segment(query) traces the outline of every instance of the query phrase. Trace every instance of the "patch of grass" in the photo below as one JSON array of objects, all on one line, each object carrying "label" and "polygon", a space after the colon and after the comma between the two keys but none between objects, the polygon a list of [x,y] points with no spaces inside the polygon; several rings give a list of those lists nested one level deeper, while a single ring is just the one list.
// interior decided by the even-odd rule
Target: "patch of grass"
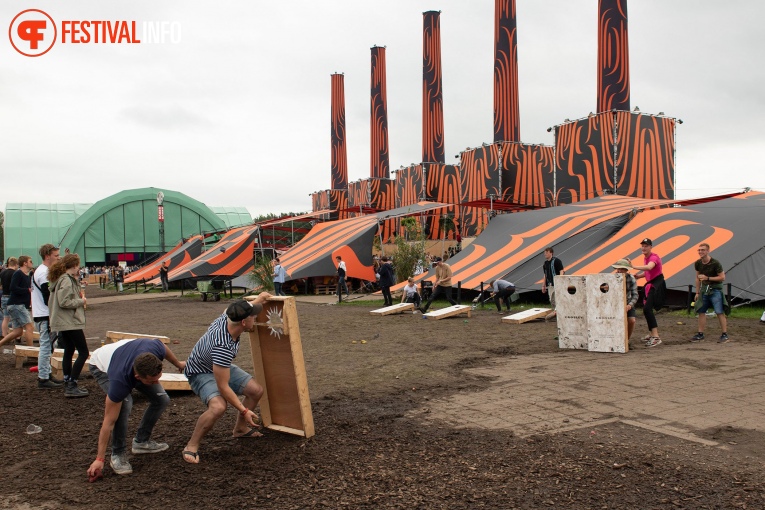
[{"label": "patch of grass", "polygon": [[[761,306],[745,305],[744,306],[736,307],[731,309],[731,313],[729,317],[733,318],[752,319],[760,319],[764,310]],[[672,311],[667,313],[669,315],[687,317],[689,316],[686,309]],[[690,316],[695,318],[697,315],[693,309],[691,309]]]}]

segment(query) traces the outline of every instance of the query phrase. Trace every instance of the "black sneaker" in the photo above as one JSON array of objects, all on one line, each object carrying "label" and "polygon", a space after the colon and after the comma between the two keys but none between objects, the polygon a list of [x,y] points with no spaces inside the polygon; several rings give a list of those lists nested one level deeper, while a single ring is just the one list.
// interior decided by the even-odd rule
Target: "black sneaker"
[{"label": "black sneaker", "polygon": [[55,382],[52,378],[46,379],[42,379],[38,378],[37,385],[38,389],[58,389],[62,387],[62,383]]},{"label": "black sneaker", "polygon": [[66,386],[64,397],[69,398],[78,398],[85,397],[89,395],[89,393],[86,389],[78,387],[77,382],[73,381],[69,381]]},{"label": "black sneaker", "polygon": [[729,340],[727,333],[722,333],[719,340],[718,339],[718,343],[727,343]]},{"label": "black sneaker", "polygon": [[705,334],[701,332],[697,332],[690,340],[693,344],[694,343],[702,341],[705,339],[704,335]]},{"label": "black sneaker", "polygon": [[58,379],[54,377],[51,375],[50,377],[49,375],[49,380],[55,383],[63,385],[64,381],[63,379]]}]

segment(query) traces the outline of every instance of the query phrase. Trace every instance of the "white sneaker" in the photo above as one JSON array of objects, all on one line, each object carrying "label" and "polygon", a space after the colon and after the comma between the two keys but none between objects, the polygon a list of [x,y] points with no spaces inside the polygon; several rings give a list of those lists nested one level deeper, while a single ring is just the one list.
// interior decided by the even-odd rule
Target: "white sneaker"
[{"label": "white sneaker", "polygon": [[127,460],[126,454],[123,453],[122,455],[116,455],[112,454],[110,461],[110,465],[114,472],[119,475],[127,475],[133,472],[131,464]]},{"label": "white sneaker", "polygon": [[134,438],[132,445],[132,454],[145,454],[158,453],[167,450],[170,446],[166,443],[158,443],[152,440],[140,443],[136,442]]}]

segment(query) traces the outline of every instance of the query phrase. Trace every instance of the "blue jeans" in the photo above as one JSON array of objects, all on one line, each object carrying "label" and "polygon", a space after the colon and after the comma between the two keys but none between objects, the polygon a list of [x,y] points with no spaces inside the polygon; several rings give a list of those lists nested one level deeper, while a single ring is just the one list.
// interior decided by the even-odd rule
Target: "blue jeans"
[{"label": "blue jeans", "polygon": [[0,299],[0,303],[1,307],[0,312],[0,320],[1,322],[4,318],[6,314],[6,310],[7,302],[10,296],[8,295],[3,295]]},{"label": "blue jeans", "polygon": [[51,365],[50,360],[53,347],[52,346],[50,335],[49,320],[43,320],[45,321],[35,322],[36,328],[40,334],[39,345],[38,370],[38,377],[43,380],[49,379],[51,374]]},{"label": "blue jeans", "polygon": [[708,292],[702,294],[702,306],[696,312],[700,314],[705,313],[711,307],[712,307],[716,315],[724,314],[722,289],[713,289]]},{"label": "blue jeans", "polygon": [[[135,435],[135,441],[140,443],[148,441],[155,425],[169,403],[170,399],[163,387],[159,384],[148,386],[138,382],[135,388],[146,396],[150,403],[145,411]],[[133,403],[132,395],[128,395],[122,402],[120,412],[112,433],[112,455],[120,455],[125,453],[128,422]],[[101,388],[108,394],[109,386],[108,375],[91,364],[89,368],[91,374],[96,380]]]},{"label": "blue jeans", "polygon": [[277,296],[286,296],[282,289],[283,285],[283,282],[274,282],[274,294]]}]

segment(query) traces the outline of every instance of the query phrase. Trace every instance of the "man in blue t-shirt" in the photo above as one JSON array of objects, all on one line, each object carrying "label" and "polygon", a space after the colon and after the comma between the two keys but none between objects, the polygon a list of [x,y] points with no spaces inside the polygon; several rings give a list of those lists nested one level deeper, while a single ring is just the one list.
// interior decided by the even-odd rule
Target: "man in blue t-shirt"
[{"label": "man in blue t-shirt", "polygon": [[[195,464],[199,463],[198,450],[203,437],[225,413],[228,404],[232,405],[239,413],[233,430],[233,437],[248,438],[263,436],[256,430],[258,417],[253,411],[265,391],[248,373],[232,363],[238,352],[240,335],[244,332],[254,332],[256,327],[255,317],[262,311],[262,305],[271,295],[265,291],[251,301],[238,300],[229,305],[225,312],[213,322],[191,351],[184,372],[194,393],[199,396],[208,409],[199,417],[191,437],[183,452],[183,458],[187,463]],[[243,401],[239,401],[239,395],[244,395]]]},{"label": "man in blue t-shirt", "polygon": [[131,393],[134,388],[146,395],[150,403],[143,416],[132,443],[132,454],[158,453],[170,447],[165,443],[158,443],[150,439],[153,428],[169,402],[168,396],[159,382],[162,371],[162,362],[165,358],[182,372],[187,363],[178,360],[171,350],[158,339],[141,338],[143,339],[124,340],[101,347],[92,353],[89,362],[89,370],[106,394],[104,418],[99,435],[97,457],[88,470],[88,475],[92,478],[97,477],[102,471],[110,435],[112,435],[112,452],[110,464],[115,473],[124,475],[132,473],[132,467],[127,459],[126,447],[127,425],[133,402]]}]

